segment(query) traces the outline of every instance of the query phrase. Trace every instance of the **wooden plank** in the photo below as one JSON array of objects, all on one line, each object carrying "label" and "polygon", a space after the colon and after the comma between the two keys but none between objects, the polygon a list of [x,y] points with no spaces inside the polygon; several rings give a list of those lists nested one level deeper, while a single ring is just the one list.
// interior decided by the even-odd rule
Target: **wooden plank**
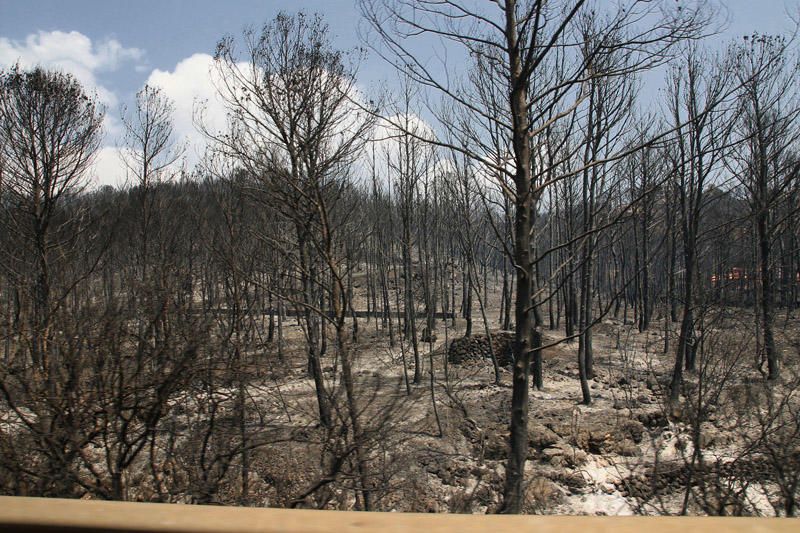
[{"label": "wooden plank", "polygon": [[752,518],[658,517],[574,517],[371,513],[206,506],[14,497],[0,497],[0,531],[54,531],[166,532],[309,533],[333,532],[338,533],[375,531],[381,533],[408,531],[422,531],[429,533],[460,532],[518,533],[528,531],[539,533],[686,533],[690,531],[787,533],[800,530],[800,522],[792,519]]}]

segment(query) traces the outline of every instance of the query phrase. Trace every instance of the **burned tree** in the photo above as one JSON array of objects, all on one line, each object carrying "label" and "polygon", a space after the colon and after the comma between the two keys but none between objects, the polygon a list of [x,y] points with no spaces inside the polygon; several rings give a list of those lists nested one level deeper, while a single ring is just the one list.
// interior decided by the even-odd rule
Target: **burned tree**
[{"label": "burned tree", "polygon": [[350,62],[347,55],[332,48],[327,27],[318,16],[281,14],[259,31],[245,31],[245,58],[241,63],[232,36],[219,41],[215,57],[219,78],[218,89],[229,113],[230,131],[223,135],[212,135],[220,153],[233,159],[261,183],[258,193],[294,228],[293,239],[267,237],[268,244],[280,248],[293,266],[301,286],[299,298],[281,294],[304,311],[310,373],[315,381],[320,421],[325,426],[332,426],[335,395],[325,384],[321,362],[321,351],[329,324],[334,328],[351,435],[359,476],[358,493],[364,510],[371,508],[364,438],[355,389],[349,341],[345,323],[349,310],[343,234],[347,229],[353,206],[347,207],[349,166],[363,149],[374,121],[372,112],[360,109],[353,101],[359,97],[355,85],[356,64]]}]

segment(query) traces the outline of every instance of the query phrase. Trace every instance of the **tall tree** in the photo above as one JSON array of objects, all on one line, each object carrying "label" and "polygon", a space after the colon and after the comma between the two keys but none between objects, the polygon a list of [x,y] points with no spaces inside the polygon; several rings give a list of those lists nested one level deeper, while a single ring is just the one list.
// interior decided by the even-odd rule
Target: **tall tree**
[{"label": "tall tree", "polygon": [[58,266],[54,263],[61,258],[70,241],[69,234],[59,234],[59,229],[68,227],[67,221],[59,220],[65,203],[83,190],[102,137],[103,110],[94,98],[87,95],[78,81],[72,76],[39,68],[27,71],[15,66],[0,73],[0,157],[3,161],[4,193],[15,210],[6,220],[8,231],[17,237],[16,247],[6,251],[6,267],[18,277],[17,284],[30,292],[32,307],[29,319],[32,338],[30,353],[33,364],[46,373],[48,365],[48,345],[53,314],[65,295],[53,278],[58,274]]},{"label": "tall tree", "polygon": [[[582,86],[593,76],[607,76],[612,73],[594,74],[586,67],[596,54],[616,48],[627,49],[632,58],[623,72],[628,73],[663,60],[673,44],[694,35],[704,22],[702,12],[695,7],[661,11],[650,2],[630,1],[616,7],[604,25],[596,29],[595,47],[582,55],[570,33],[578,14],[592,12],[592,3],[585,0],[554,2],[539,0],[522,1],[508,0],[478,7],[469,2],[430,0],[361,0],[362,10],[378,40],[372,44],[380,54],[422,85],[438,92],[463,111],[499,125],[511,149],[510,161],[491,151],[491,138],[472,135],[473,144],[467,148],[442,141],[437,141],[463,153],[488,170],[505,176],[512,184],[503,189],[514,205],[514,240],[511,252],[516,275],[514,368],[510,431],[510,451],[506,471],[503,512],[519,513],[523,499],[524,467],[528,451],[528,396],[531,358],[542,342],[535,318],[538,312],[534,245],[536,241],[534,221],[540,199],[548,186],[563,176],[546,177],[540,158],[534,157],[530,139],[551,124],[569,115],[586,96]],[[407,43],[407,39],[420,36],[438,39],[458,48],[464,55],[485,57],[492,61],[505,96],[504,113],[493,115],[474,86],[454,83],[446,66],[443,75]],[[573,53],[561,76],[548,79],[540,75],[542,67],[550,56]],[[531,114],[532,102],[547,101],[547,107]],[[645,20],[652,22],[652,27],[636,23]],[[448,128],[458,127],[448,120]]]},{"label": "tall tree", "polygon": [[[320,359],[328,324],[334,327],[350,428],[357,461],[360,501],[364,511],[371,508],[364,435],[355,389],[351,353],[345,322],[349,310],[344,233],[355,210],[347,178],[351,164],[362,153],[374,122],[374,110],[362,110],[353,103],[359,96],[355,87],[356,66],[345,54],[332,48],[328,28],[321,18],[300,13],[294,16],[281,14],[259,31],[245,31],[245,55],[241,63],[232,36],[219,41],[215,57],[219,78],[218,90],[230,115],[230,132],[223,135],[212,135],[220,153],[232,158],[262,183],[261,193],[295,229],[294,239],[268,238],[267,242],[283,250],[292,261],[301,282],[301,298],[293,301],[302,308],[305,315],[309,365],[315,383],[321,423],[325,426],[333,425],[331,397],[326,388]],[[330,305],[330,313],[324,308],[323,301]]]},{"label": "tall tree", "polygon": [[730,121],[727,114],[731,93],[729,83],[728,66],[704,56],[702,51],[695,45],[687,47],[682,67],[675,66],[669,76],[668,94],[669,100],[668,106],[675,132],[672,157],[678,201],[678,209],[684,270],[681,326],[670,389],[672,402],[677,401],[681,388],[683,366],[688,370],[694,369],[695,327],[694,309],[697,303],[699,278],[698,267],[703,218],[708,202],[706,191],[719,169],[729,141]]},{"label": "tall tree", "polygon": [[800,171],[792,149],[799,132],[800,95],[794,82],[800,72],[797,61],[788,49],[788,42],[783,38],[755,34],[735,47],[736,65],[736,80],[741,87],[737,111],[736,133],[741,139],[741,148],[736,150],[726,159],[740,184],[747,199],[756,229],[759,287],[757,291],[763,340],[763,349],[768,368],[768,379],[773,380],[779,377],[779,359],[774,337],[774,314],[776,281],[774,259],[772,251],[778,229],[784,224],[779,208],[783,207]]}]

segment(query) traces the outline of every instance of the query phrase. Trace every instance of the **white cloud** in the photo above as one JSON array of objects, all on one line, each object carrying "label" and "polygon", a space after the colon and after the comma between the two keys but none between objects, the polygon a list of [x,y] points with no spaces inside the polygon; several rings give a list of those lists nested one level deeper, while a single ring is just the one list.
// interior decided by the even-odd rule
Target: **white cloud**
[{"label": "white cloud", "polygon": [[[77,31],[40,31],[29,35],[21,41],[0,37],[0,67],[7,67],[17,63],[23,68],[41,67],[58,70],[74,75],[88,93],[95,93],[99,102],[106,107],[104,126],[107,143],[113,143],[122,133],[121,123],[118,117],[119,97],[99,81],[98,74],[117,70],[132,62],[137,70],[144,68],[144,51],[138,48],[126,47],[113,38],[95,42],[87,36]],[[97,155],[92,173],[96,185],[120,185],[124,180],[124,168],[118,156],[118,150],[112,146],[104,146]]]},{"label": "white cloud", "polygon": [[125,167],[120,156],[120,149],[113,146],[105,146],[100,149],[95,158],[93,171],[91,173],[91,177],[94,185],[98,187],[105,185],[119,186],[125,183],[126,177]]},{"label": "white cloud", "polygon": [[214,60],[210,55],[198,53],[180,61],[172,71],[153,70],[145,83],[159,88],[173,101],[175,108],[173,117],[176,140],[187,144],[187,155],[191,163],[195,162],[202,154],[207,143],[205,137],[197,130],[194,120],[196,109],[202,108],[203,123],[212,132],[223,130],[226,125],[226,111],[219,97],[212,78],[217,72],[212,68]]},{"label": "white cloud", "polygon": [[118,101],[117,96],[110,90],[99,83],[97,79],[97,72],[115,71],[125,62],[141,62],[145,53],[139,48],[126,48],[115,39],[107,39],[95,44],[88,36],[76,31],[66,32],[58,31],[40,32],[28,35],[22,42],[0,37],[0,65],[9,66],[18,62],[24,68],[39,66],[58,69],[73,75],[81,82],[88,91],[95,91],[100,102],[110,109],[116,108]]},{"label": "white cloud", "polygon": [[[431,176],[441,169],[442,160],[435,157],[435,148],[423,141],[436,139],[436,134],[431,125],[418,115],[411,113],[397,113],[378,120],[372,133],[376,158],[375,174],[379,177],[379,185],[386,186],[398,179],[399,168],[411,164],[413,168],[403,168],[404,172],[409,172],[416,175],[419,180],[426,172]],[[402,149],[415,151],[415,156],[408,162],[406,161]],[[372,156],[370,147],[370,153],[366,154],[367,159]],[[370,168],[371,162],[364,166]],[[410,135],[405,137],[405,131]]]}]

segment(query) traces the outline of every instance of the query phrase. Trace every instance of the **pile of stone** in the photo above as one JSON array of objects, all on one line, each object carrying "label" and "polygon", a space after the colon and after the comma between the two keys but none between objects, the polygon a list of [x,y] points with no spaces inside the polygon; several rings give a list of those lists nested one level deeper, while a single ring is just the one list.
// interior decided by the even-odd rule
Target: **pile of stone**
[{"label": "pile of stone", "polygon": [[[448,362],[454,364],[463,364],[481,362],[490,362],[491,354],[489,338],[485,335],[474,335],[470,337],[455,338],[448,347]],[[500,366],[510,366],[513,362],[514,332],[499,331],[491,334],[491,345],[494,349],[494,353]]]}]

